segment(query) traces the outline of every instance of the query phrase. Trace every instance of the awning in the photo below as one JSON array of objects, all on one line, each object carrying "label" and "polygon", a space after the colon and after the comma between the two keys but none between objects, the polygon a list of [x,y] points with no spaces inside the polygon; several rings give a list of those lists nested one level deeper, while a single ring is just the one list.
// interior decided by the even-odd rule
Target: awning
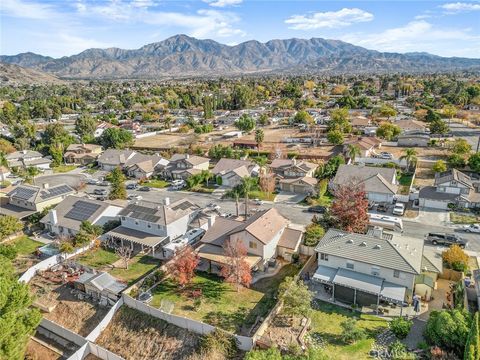
[{"label": "awning", "polygon": [[106,233],[106,235],[115,238],[128,241],[142,245],[149,246],[151,247],[156,246],[163,245],[168,242],[168,237],[163,237],[157,236],[144,232],[120,226]]},{"label": "awning", "polygon": [[357,272],[342,268],[339,268],[336,274],[333,279],[334,284],[352,288],[377,295],[381,292],[382,286],[384,279],[370,275]]},{"label": "awning", "polygon": [[382,289],[380,293],[380,297],[384,300],[385,300],[398,303],[403,303],[405,299],[406,287],[385,281],[384,280]]},{"label": "awning", "polygon": [[331,283],[336,274],[338,269],[333,268],[324,266],[319,266],[313,276],[313,280],[314,279],[321,282],[326,282]]},{"label": "awning", "polygon": [[[230,262],[226,255],[225,257],[224,250],[222,247],[209,244],[202,244],[197,250],[198,256],[203,259],[215,262],[219,264],[227,264]],[[250,268],[252,268],[259,263],[262,258],[260,256],[249,254],[247,254],[244,259],[246,261]]]}]

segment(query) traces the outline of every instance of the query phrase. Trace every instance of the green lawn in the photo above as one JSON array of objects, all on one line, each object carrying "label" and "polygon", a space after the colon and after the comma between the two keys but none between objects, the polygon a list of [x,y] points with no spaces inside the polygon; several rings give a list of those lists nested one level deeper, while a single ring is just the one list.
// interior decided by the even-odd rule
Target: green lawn
[{"label": "green lawn", "polygon": [[101,268],[107,265],[110,265],[120,259],[113,251],[108,251],[102,248],[98,248],[96,249],[87,251],[76,258],[76,261],[84,265],[89,266],[95,268]]},{"label": "green lawn", "polygon": [[410,187],[413,178],[413,174],[409,174],[401,173],[397,178],[400,186],[406,186]]},{"label": "green lawn", "polygon": [[[291,276],[299,272],[299,267],[292,264],[285,266],[273,277],[260,280],[249,288],[241,288],[238,293],[234,285],[225,282],[216,275],[198,272],[191,283],[186,288],[181,290],[172,280],[168,279],[155,288],[153,292],[152,306],[159,307],[163,298],[176,304],[172,313],[208,323],[228,331],[241,332],[243,324],[247,330],[254,322],[258,315],[265,316],[276,302],[274,297],[279,285],[286,276]],[[194,289],[202,289],[202,303],[196,310],[193,306],[193,299],[189,296]]]},{"label": "green lawn", "polygon": [[129,264],[128,269],[120,268],[115,268],[109,271],[110,274],[115,277],[128,283],[129,286],[136,282],[140,278],[153,269],[160,265],[160,260],[147,255],[138,255],[130,260]]},{"label": "green lawn", "polygon": [[188,189],[189,191],[203,193],[212,193],[217,187],[213,184],[215,183],[210,182],[209,186],[207,188],[206,184],[200,184]]},{"label": "green lawn", "polygon": [[330,207],[333,201],[334,197],[334,196],[327,192],[326,194],[319,198],[320,197],[308,197],[304,199],[301,203],[303,205],[311,206],[318,205],[323,206]]},{"label": "green lawn", "polygon": [[152,179],[140,185],[144,186],[156,188],[164,188],[170,185],[169,184],[167,181],[162,180],[158,180]]},{"label": "green lawn", "polygon": [[469,214],[459,213],[451,212],[453,213],[450,213],[450,221],[456,224],[474,224],[480,222],[480,216],[477,216],[473,214]]},{"label": "green lawn", "polygon": [[[387,327],[387,321],[375,316],[362,314],[357,312],[353,312],[345,308],[324,302],[317,302],[316,309],[312,310],[311,319],[312,320],[310,334],[315,333],[319,334],[326,344],[324,352],[329,358],[341,360],[360,359],[371,359],[369,354],[372,345],[377,334]],[[342,331],[340,324],[350,317],[356,317],[358,321],[357,325],[366,330],[367,336],[364,340],[360,340],[353,344],[346,344],[341,341],[339,337]]]},{"label": "green lawn", "polygon": [[76,169],[77,166],[73,165],[60,165],[53,168],[54,173],[64,173],[69,172],[75,169]]},{"label": "green lawn", "polygon": [[275,198],[277,194],[276,192],[265,192],[258,190],[254,190],[256,191],[251,191],[249,194],[249,198],[251,199],[255,199],[257,198],[264,201],[274,201]]},{"label": "green lawn", "polygon": [[37,248],[43,246],[44,244],[40,242],[32,240],[32,239],[25,235],[23,235],[13,240],[3,244],[8,245],[16,246],[15,247],[17,251],[18,255],[29,255],[34,253]]}]

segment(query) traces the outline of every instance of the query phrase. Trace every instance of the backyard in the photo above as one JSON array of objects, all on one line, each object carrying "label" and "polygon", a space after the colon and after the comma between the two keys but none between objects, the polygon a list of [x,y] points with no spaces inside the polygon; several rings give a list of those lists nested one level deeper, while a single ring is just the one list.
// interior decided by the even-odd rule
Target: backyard
[{"label": "backyard", "polygon": [[[235,285],[223,282],[221,278],[216,275],[198,272],[191,283],[181,290],[171,279],[165,280],[152,291],[153,297],[151,306],[158,307],[162,306],[162,300],[168,300],[174,304],[174,314],[190,318],[217,326],[225,330],[242,334],[246,334],[258,316],[265,316],[276,302],[275,297],[278,287],[285,277],[295,275],[299,270],[299,265],[287,264],[277,274],[271,277],[261,279],[249,288],[242,288],[237,292]],[[194,299],[189,295],[195,290],[201,290],[201,305],[194,304]]]},{"label": "backyard", "polygon": [[107,271],[113,276],[125,282],[129,285],[133,284],[140,278],[153,269],[161,264],[161,261],[150,256],[138,254],[130,259],[128,269],[123,268],[125,267],[122,259],[112,251],[99,248],[86,252],[76,258],[76,261],[84,265],[103,271]]},{"label": "backyard", "polygon": [[[311,320],[311,329],[308,333],[314,338],[318,335],[324,343],[324,352],[329,358],[333,358],[341,360],[356,359],[371,359],[369,353],[377,335],[387,327],[387,321],[375,316],[352,312],[348,309],[316,300],[314,304],[312,312],[310,316]],[[352,344],[346,344],[341,341],[340,336],[342,329],[340,325],[341,323],[351,317],[355,317],[358,320],[357,325],[366,331],[367,337]]]},{"label": "backyard", "polygon": [[44,244],[33,240],[27,236],[23,235],[11,241],[2,244],[15,247],[16,251],[16,256],[13,262],[14,267],[18,274],[22,273],[32,266],[39,262],[40,260],[36,254],[36,250]]},{"label": "backyard", "polygon": [[413,174],[405,173],[402,172],[397,175],[397,179],[399,183],[399,190],[400,194],[404,195],[408,195],[409,193],[413,178]]}]

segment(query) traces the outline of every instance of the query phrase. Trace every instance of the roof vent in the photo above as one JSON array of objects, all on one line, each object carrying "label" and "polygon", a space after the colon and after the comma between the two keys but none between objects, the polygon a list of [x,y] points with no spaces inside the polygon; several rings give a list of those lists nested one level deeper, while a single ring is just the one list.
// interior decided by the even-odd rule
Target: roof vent
[{"label": "roof vent", "polygon": [[367,243],[364,241],[360,243],[360,246],[364,246],[363,247],[367,246]]},{"label": "roof vent", "polygon": [[352,239],[348,239],[346,242],[346,243],[351,244],[355,243],[354,242]]},{"label": "roof vent", "polygon": [[374,249],[381,249],[381,246],[378,244],[377,243],[374,247]]}]

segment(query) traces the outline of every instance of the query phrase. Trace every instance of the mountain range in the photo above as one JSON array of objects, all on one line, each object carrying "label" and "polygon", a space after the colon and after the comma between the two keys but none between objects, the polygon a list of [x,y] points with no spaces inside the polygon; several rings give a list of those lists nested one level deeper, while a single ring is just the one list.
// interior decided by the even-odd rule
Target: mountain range
[{"label": "mountain range", "polygon": [[252,40],[232,46],[222,44],[212,40],[201,40],[184,35],[176,35],[165,40],[146,45],[138,49],[128,50],[118,48],[96,49],[88,49],[78,54],[57,59],[32,53],[23,53],[16,55],[0,55],[0,62],[16,65],[44,72],[65,79],[98,79],[155,78],[233,75],[264,73],[353,73],[412,72],[436,72],[460,70],[480,70],[480,59],[440,57],[426,53],[389,53],[370,50],[341,41],[317,38],[301,39],[272,40],[265,43]]}]

